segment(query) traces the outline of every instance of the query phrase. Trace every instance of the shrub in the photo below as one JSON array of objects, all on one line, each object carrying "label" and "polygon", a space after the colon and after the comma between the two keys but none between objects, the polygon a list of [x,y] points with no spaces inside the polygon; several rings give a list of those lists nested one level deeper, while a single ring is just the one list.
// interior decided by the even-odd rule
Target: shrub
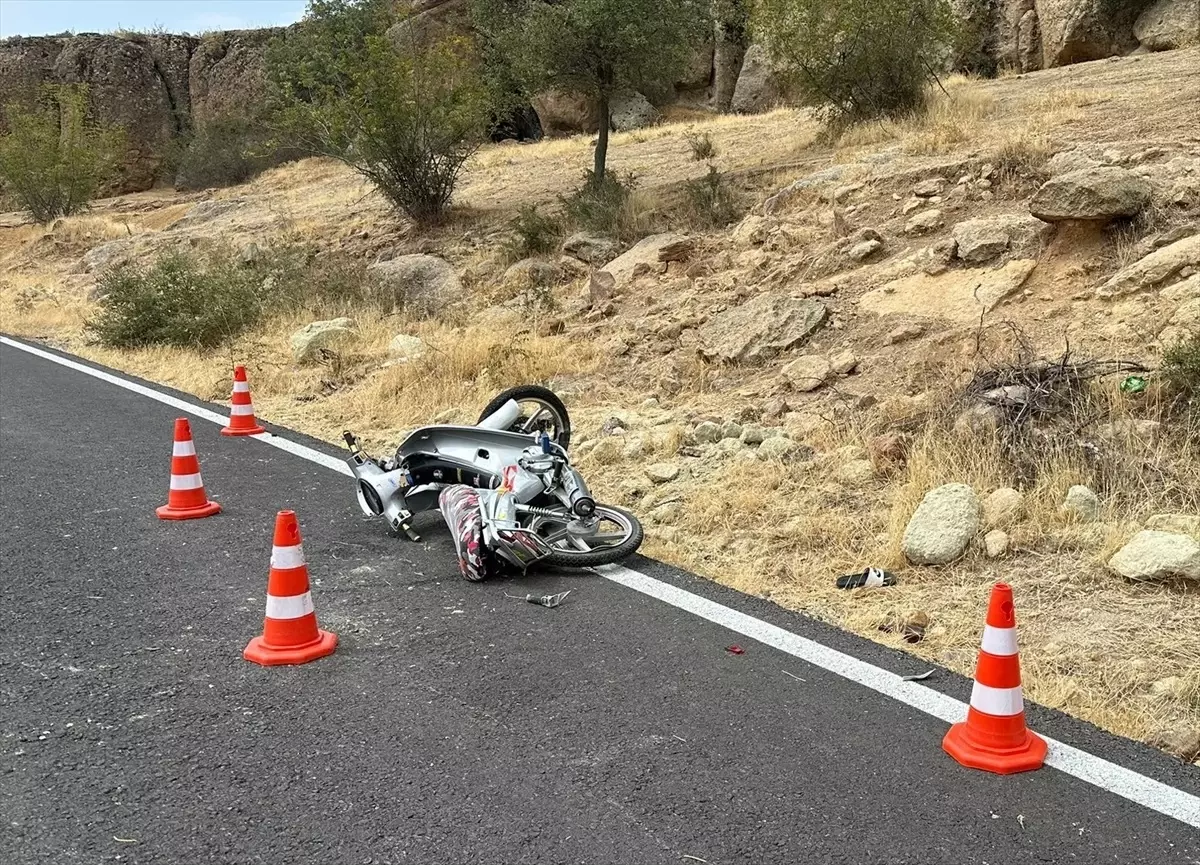
[{"label": "shrub", "polygon": [[223,246],[201,253],[172,249],[159,254],[149,265],[126,264],[104,271],[99,280],[100,310],[87,324],[88,333],[107,346],[125,348],[165,345],[187,348],[213,348],[234,339],[262,322],[268,313],[287,313],[306,306],[360,301],[371,294],[363,263],[321,252],[311,245],[285,242],[262,251],[252,246],[241,252]]},{"label": "shrub", "polygon": [[1173,393],[1194,405],[1200,400],[1200,332],[1196,332],[1189,337],[1166,347],[1163,354],[1162,373],[1167,384]]},{"label": "shrub", "polygon": [[742,204],[724,176],[711,164],[708,173],[705,177],[687,183],[686,188],[692,222],[703,227],[716,228],[725,227],[742,217]]},{"label": "shrub", "polygon": [[866,120],[904,117],[924,107],[927,81],[934,76],[933,70],[942,66],[942,56],[954,33],[954,24],[948,0],[844,0],[835,4],[822,0],[759,0],[753,9],[752,26],[782,73],[826,122],[835,128]]},{"label": "shrub", "polygon": [[515,261],[535,255],[553,252],[557,247],[563,235],[563,226],[559,220],[539,212],[537,205],[523,205],[512,223],[514,235],[506,245],[506,254],[510,259]]},{"label": "shrub", "polygon": [[702,161],[714,158],[717,152],[710,133],[706,132],[700,133],[694,133],[688,132],[684,137],[690,148],[692,161]]},{"label": "shrub", "polygon": [[205,123],[190,139],[176,162],[174,184],[177,189],[194,190],[233,185],[245,182],[269,168],[300,157],[302,153],[294,148],[272,145],[262,119],[244,115],[232,114],[214,118]]},{"label": "shrub", "polygon": [[371,181],[396,208],[421,224],[438,222],[448,207],[462,167],[483,141],[490,122],[489,88],[479,69],[469,38],[461,37],[434,39],[418,21],[393,19],[391,0],[311,0],[309,13],[296,30],[274,40],[267,54],[268,81],[276,125],[282,137],[305,152],[339,159]]},{"label": "shrub", "polygon": [[42,224],[83,210],[106,184],[117,176],[125,136],[120,130],[90,122],[86,115],[87,87],[82,85],[45,85],[33,105],[9,104],[4,107],[9,132],[0,137],[0,177],[8,195]]},{"label": "shrub", "polygon": [[584,172],[584,183],[569,197],[560,200],[570,224],[595,232],[615,236],[620,234],[622,213],[635,188],[635,179],[631,173],[623,180],[615,171],[607,171],[599,181],[593,171],[589,170]]}]

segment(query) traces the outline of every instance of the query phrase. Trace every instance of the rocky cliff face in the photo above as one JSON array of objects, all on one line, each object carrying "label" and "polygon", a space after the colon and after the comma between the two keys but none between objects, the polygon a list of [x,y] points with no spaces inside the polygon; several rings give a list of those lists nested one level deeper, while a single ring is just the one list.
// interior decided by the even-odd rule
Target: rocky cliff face
[{"label": "rocky cliff face", "polygon": [[[89,107],[93,117],[101,122],[119,125],[127,131],[130,147],[123,168],[122,191],[149,189],[157,177],[169,143],[216,116],[260,105],[264,88],[263,57],[267,43],[280,29],[219,32],[202,38],[172,35],[125,35],[80,34],[72,36],[16,37],[0,42],[0,89],[4,102],[29,100],[43,83],[81,83],[89,86]],[[4,125],[3,109],[0,105],[0,129]]]}]

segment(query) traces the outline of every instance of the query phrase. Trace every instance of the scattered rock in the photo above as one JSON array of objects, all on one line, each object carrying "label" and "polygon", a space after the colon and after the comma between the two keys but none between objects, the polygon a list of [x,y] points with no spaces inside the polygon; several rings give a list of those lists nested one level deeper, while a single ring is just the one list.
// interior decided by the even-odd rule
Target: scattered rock
[{"label": "scattered rock", "polygon": [[773,436],[762,441],[757,452],[760,459],[765,460],[786,460],[799,452],[800,448],[796,442],[782,436]]},{"label": "scattered rock", "polygon": [[602,264],[611,260],[618,254],[619,246],[617,242],[609,238],[582,233],[576,233],[566,238],[562,246],[563,253],[576,259],[592,264]]},{"label": "scattered rock", "polygon": [[1099,167],[1101,163],[1080,150],[1072,149],[1054,154],[1047,162],[1045,167],[1050,176],[1056,176],[1082,170]]},{"label": "scattered rock", "polygon": [[1012,487],[1004,487],[996,490],[983,501],[983,514],[984,528],[993,529],[1010,525],[1019,517],[1024,503],[1024,494]]},{"label": "scattered rock", "polygon": [[601,270],[612,275],[619,289],[636,277],[635,271],[645,269],[656,271],[663,265],[659,255],[665,249],[687,241],[687,238],[675,233],[664,233],[644,238],[627,251],[605,265]]},{"label": "scattered rock", "polygon": [[721,429],[721,435],[722,439],[740,439],[744,428],[737,422],[730,420],[722,424]]},{"label": "scattered rock", "polygon": [[1181,725],[1176,727],[1164,728],[1154,731],[1146,738],[1145,742],[1185,761],[1191,761],[1200,755],[1200,728]]},{"label": "scattered rock", "polygon": [[860,242],[852,246],[847,253],[848,257],[853,261],[860,262],[870,257],[883,248],[883,242],[871,239]]},{"label": "scattered rock", "polygon": [[290,336],[290,346],[293,358],[297,363],[306,364],[316,361],[323,350],[333,349],[344,344],[356,335],[354,320],[346,317],[341,317],[336,319],[312,322],[296,331]]},{"label": "scattered rock", "polygon": [[932,490],[926,494],[907,525],[902,540],[902,548],[907,559],[914,564],[946,564],[960,557],[979,531],[981,519],[981,503],[971,486],[959,483],[950,483]]},{"label": "scattered rock", "polygon": [[535,258],[527,258],[512,264],[504,273],[502,280],[505,284],[523,287],[542,287],[555,284],[558,280],[561,273],[559,268],[556,264]]},{"label": "scattered rock", "polygon": [[993,559],[998,558],[1006,554],[1008,550],[1010,541],[1008,534],[1002,530],[996,529],[987,533],[984,538],[985,549],[987,557]]},{"label": "scattered rock", "polygon": [[619,437],[611,436],[599,439],[589,455],[599,465],[609,465],[619,462],[623,455],[624,446]]},{"label": "scattered rock", "polygon": [[1200,544],[1193,538],[1186,535],[1152,530],[1139,531],[1120,551],[1108,560],[1109,568],[1129,580],[1159,580],[1179,577],[1200,582]]},{"label": "scattered rock", "polygon": [[864,294],[859,301],[860,308],[878,315],[907,315],[918,309],[945,319],[966,323],[978,323],[981,315],[992,310],[1021,287],[1038,264],[1034,259],[1015,259],[997,268],[974,268],[950,271],[936,276],[920,273],[900,278]]},{"label": "scattered rock", "polygon": [[913,189],[913,195],[923,198],[928,198],[942,194],[948,184],[944,178],[940,177],[934,177],[922,181],[916,184]]},{"label": "scattered rock", "polygon": [[432,255],[412,254],[369,265],[365,271],[375,279],[384,295],[384,299],[396,307],[418,315],[430,316],[463,297],[463,286],[451,265],[442,259]]},{"label": "scattered rock", "polygon": [[921,324],[910,323],[901,325],[889,332],[884,341],[890,345],[901,343],[920,337],[926,332],[926,327]]},{"label": "scattered rock", "polygon": [[983,404],[977,404],[965,410],[958,415],[952,427],[955,434],[964,439],[970,439],[991,434],[997,431],[1005,421],[1005,415],[1002,409],[996,406]]},{"label": "scattered rock", "polygon": [[859,358],[852,352],[848,350],[844,350],[830,357],[829,361],[832,368],[833,373],[840,376],[848,375],[857,368],[860,362]]},{"label": "scattered rock", "polygon": [[906,223],[904,231],[908,235],[923,234],[936,230],[943,225],[943,215],[941,210],[935,208],[925,211],[914,216]]},{"label": "scattered rock", "polygon": [[769,435],[766,429],[757,425],[748,425],[744,427],[741,439],[742,443],[748,445],[759,445],[769,437]]},{"label": "scattered rock", "polygon": [[1129,294],[1159,286],[1188,267],[1200,267],[1200,234],[1196,234],[1156,250],[1138,261],[1123,268],[1097,289],[1097,297],[1106,298]]},{"label": "scattered rock", "polygon": [[904,464],[907,457],[907,439],[897,431],[890,431],[874,436],[868,443],[868,453],[873,464],[878,467]]},{"label": "scattered rock", "polygon": [[875,465],[868,459],[852,459],[839,466],[836,471],[836,477],[842,483],[848,486],[857,486],[872,481],[875,476]]},{"label": "scattered rock", "polygon": [[920,251],[915,258],[915,264],[924,272],[929,275],[938,275],[944,273],[948,269],[958,250],[958,244],[953,237],[939,239]]},{"label": "scattered rock", "polygon": [[743,246],[754,246],[761,245],[767,238],[770,231],[774,226],[773,221],[754,213],[745,217],[732,232],[732,240],[737,244]]},{"label": "scattered rock", "polygon": [[723,436],[722,427],[711,421],[704,421],[696,426],[693,433],[696,443],[714,443],[720,441]]},{"label": "scattered rock", "polygon": [[418,359],[423,356],[426,350],[426,344],[418,337],[401,333],[393,337],[389,344],[388,351],[390,356],[401,362],[406,362]]},{"label": "scattered rock", "polygon": [[1086,486],[1082,485],[1073,485],[1069,490],[1061,509],[1065,513],[1073,516],[1077,519],[1084,522],[1094,522],[1100,518],[1101,503],[1096,493]]},{"label": "scattered rock", "polygon": [[742,305],[713,316],[708,322],[696,331],[699,351],[706,359],[727,362],[753,363],[769,359],[785,351],[798,347],[826,322],[829,310],[821,303],[811,299],[794,298],[780,293],[762,293]]},{"label": "scattered rock", "polygon": [[657,463],[647,466],[644,470],[645,475],[652,483],[661,484],[669,482],[677,479],[680,473],[680,469],[678,465],[673,463]]},{"label": "scattered rock", "polygon": [[1146,522],[1146,528],[1159,531],[1187,535],[1200,536],[1200,516],[1187,514],[1170,513],[1153,515]]},{"label": "scattered rock", "polygon": [[832,366],[827,359],[818,355],[806,355],[798,358],[785,365],[781,370],[781,374],[797,391],[806,392],[815,390],[822,386],[833,374]]},{"label": "scattered rock", "polygon": [[612,274],[604,271],[595,271],[590,275],[588,285],[588,297],[590,304],[593,308],[601,306],[611,298],[615,289],[616,281]]},{"label": "scattered rock", "polygon": [[999,216],[975,218],[958,224],[953,228],[951,234],[957,245],[957,257],[969,263],[982,263],[990,261],[1007,252],[1011,252],[1024,258],[1036,257],[1053,229],[1050,224],[1031,216],[1022,214],[1008,214]]},{"label": "scattered rock", "polygon": [[886,633],[896,633],[902,636],[905,641],[911,643],[918,643],[924,638],[931,621],[930,616],[922,610],[910,610],[900,614],[890,613],[878,629]]},{"label": "scattered rock", "polygon": [[1152,191],[1149,181],[1134,172],[1116,167],[1103,166],[1083,169],[1052,177],[1035,194],[1030,204],[1030,213],[1039,219],[1049,222],[1070,220],[1107,221],[1117,217],[1137,215],[1150,203]]}]

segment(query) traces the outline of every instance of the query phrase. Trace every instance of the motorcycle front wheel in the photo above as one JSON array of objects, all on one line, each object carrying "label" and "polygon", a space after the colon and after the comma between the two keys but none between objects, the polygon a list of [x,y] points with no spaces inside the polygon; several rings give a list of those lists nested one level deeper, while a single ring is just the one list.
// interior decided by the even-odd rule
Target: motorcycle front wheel
[{"label": "motorcycle front wheel", "polygon": [[521,409],[521,416],[509,427],[507,431],[525,433],[544,432],[565,451],[569,446],[571,431],[569,414],[563,402],[553,391],[539,385],[520,385],[506,390],[495,396],[480,413],[477,424],[498,410],[510,400],[517,402]]},{"label": "motorcycle front wheel", "polygon": [[597,504],[595,514],[598,524],[590,531],[581,531],[579,518],[564,509],[558,509],[554,516],[540,515],[534,519],[530,527],[550,545],[552,552],[545,561],[550,565],[571,568],[585,568],[614,563],[631,555],[639,548],[644,538],[643,527],[634,515],[620,508]]}]

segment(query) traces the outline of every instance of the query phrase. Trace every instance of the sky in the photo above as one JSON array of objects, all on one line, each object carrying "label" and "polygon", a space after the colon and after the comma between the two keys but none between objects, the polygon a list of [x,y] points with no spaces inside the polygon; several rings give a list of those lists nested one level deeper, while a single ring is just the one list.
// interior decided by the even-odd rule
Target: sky
[{"label": "sky", "polygon": [[42,35],[66,32],[109,32],[117,29],[140,30],[162,29],[168,32],[197,34],[211,30],[241,29],[292,24],[302,18],[307,5],[306,0],[0,0],[0,39],[15,35]]}]

